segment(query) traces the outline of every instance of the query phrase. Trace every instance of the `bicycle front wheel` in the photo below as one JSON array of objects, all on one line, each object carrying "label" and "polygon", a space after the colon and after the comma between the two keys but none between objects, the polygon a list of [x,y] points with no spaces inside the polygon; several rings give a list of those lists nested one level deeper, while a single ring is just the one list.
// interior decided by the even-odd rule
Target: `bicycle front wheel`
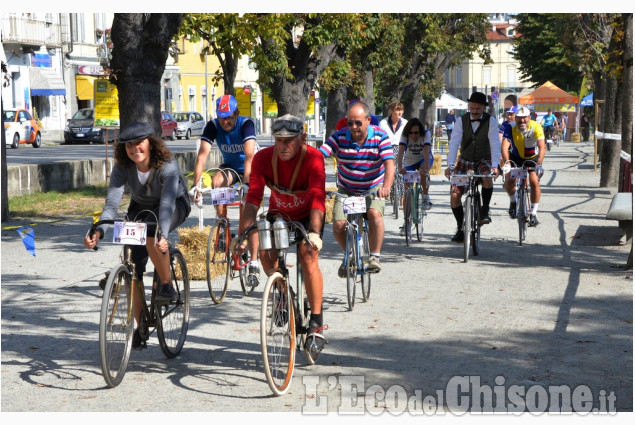
[{"label": "bicycle front wheel", "polygon": [[393,182],[393,186],[391,192],[391,199],[393,207],[393,214],[396,220],[399,218],[399,210],[401,202],[401,196],[399,184],[399,178],[395,176],[395,181]]},{"label": "bicycle front wheel", "polygon": [[424,195],[422,189],[419,187],[417,191],[417,197],[416,208],[417,214],[415,218],[415,224],[417,235],[417,240],[421,242],[424,230],[424,223],[423,221],[427,214],[424,207]]},{"label": "bicycle front wheel", "polygon": [[473,213],[472,204],[472,200],[471,196],[467,196],[465,200],[464,215],[464,229],[463,227],[464,235],[464,262],[468,262],[471,235],[472,227]]},{"label": "bicycle front wheel", "polygon": [[368,229],[366,221],[364,221],[364,225],[362,237],[361,257],[364,268],[364,272],[361,278],[362,298],[364,302],[368,301],[370,296],[371,284],[371,275],[373,274],[368,271],[368,266],[370,258],[370,249],[368,233]]},{"label": "bicycle front wheel", "polygon": [[404,206],[404,232],[407,246],[410,246],[412,241],[412,233],[413,213],[414,209],[413,204],[413,193],[412,188],[408,188],[405,193]]},{"label": "bicycle front wheel", "polygon": [[518,205],[517,203],[518,212],[517,216],[519,233],[519,244],[521,247],[526,237],[527,228],[528,212],[527,198],[526,189],[521,186],[518,190]]},{"label": "bicycle front wheel", "polygon": [[[177,301],[166,304],[156,304],[158,318],[157,323],[157,334],[160,346],[166,357],[172,358],[178,355],[181,351],[185,341],[188,329],[189,319],[190,283],[189,276],[185,260],[183,255],[178,249],[174,249],[171,260],[171,270],[173,286],[178,295]],[[159,273],[154,273],[157,278]]]},{"label": "bicycle front wheel", "polygon": [[120,265],[111,271],[104,287],[100,316],[99,337],[100,362],[103,376],[108,386],[112,388],[118,385],[122,380],[125,374],[131,351],[134,322],[131,297],[132,289],[130,272],[124,265]]},{"label": "bicycle front wheel", "polygon": [[218,219],[213,225],[209,235],[206,256],[206,271],[208,288],[210,296],[214,303],[218,304],[222,302],[225,297],[227,291],[229,278],[229,273],[231,273],[231,262],[229,256],[229,239],[227,229],[227,222],[222,219]]},{"label": "bicycle front wheel", "polygon": [[346,252],[347,294],[348,306],[350,311],[354,309],[356,290],[356,282],[358,278],[358,260],[362,260],[358,256],[357,247],[358,249],[357,232],[350,228],[347,234]]},{"label": "bicycle front wheel", "polygon": [[480,193],[476,192],[473,203],[473,223],[471,237],[472,250],[474,255],[478,256],[480,252],[480,243],[481,221],[481,200]]},{"label": "bicycle front wheel", "polygon": [[264,289],[261,307],[260,324],[260,335],[262,356],[266,380],[272,392],[277,396],[285,394],[289,389],[294,369],[296,345],[296,333],[294,315],[294,308],[287,285],[289,285],[280,272],[276,272],[268,278]]}]

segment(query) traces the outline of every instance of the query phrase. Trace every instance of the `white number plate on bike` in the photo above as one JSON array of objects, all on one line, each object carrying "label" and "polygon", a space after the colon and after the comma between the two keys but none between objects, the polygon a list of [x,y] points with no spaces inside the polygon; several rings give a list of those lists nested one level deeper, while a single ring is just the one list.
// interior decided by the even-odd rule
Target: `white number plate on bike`
[{"label": "white number plate on bike", "polygon": [[526,178],[528,174],[528,170],[520,168],[516,168],[511,170],[511,178],[517,179],[521,179]]},{"label": "white number plate on bike", "polygon": [[147,226],[146,223],[127,222],[117,221],[114,223],[113,238],[113,243],[129,245],[146,245]]},{"label": "white number plate on bike", "polygon": [[404,176],[404,182],[411,183],[416,183],[420,182],[421,178],[420,173],[417,171],[407,171],[405,175]]},{"label": "white number plate on bike", "polygon": [[211,195],[211,201],[213,205],[225,204],[229,204],[234,202],[235,196],[235,188],[231,187],[225,187],[221,188],[215,188],[210,191]]},{"label": "white number plate on bike", "polygon": [[342,205],[344,214],[360,214],[366,212],[366,201],[365,197],[349,197],[342,200]]},{"label": "white number plate on bike", "polygon": [[450,178],[451,183],[456,186],[465,186],[469,184],[469,177],[466,175],[451,175]]}]

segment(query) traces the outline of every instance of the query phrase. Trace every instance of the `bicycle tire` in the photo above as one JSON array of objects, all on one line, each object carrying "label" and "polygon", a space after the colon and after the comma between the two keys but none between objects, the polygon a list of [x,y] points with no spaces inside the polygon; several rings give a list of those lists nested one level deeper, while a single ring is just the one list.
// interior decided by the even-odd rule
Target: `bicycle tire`
[{"label": "bicycle tire", "polygon": [[424,221],[423,221],[427,214],[424,208],[424,196],[422,188],[418,184],[417,189],[417,197],[416,195],[417,203],[416,201],[417,206],[416,210],[418,215],[415,218],[415,225],[417,233],[417,240],[422,241],[423,234],[424,230]]},{"label": "bicycle tire", "polygon": [[128,268],[123,265],[119,265],[111,271],[104,287],[100,314],[99,339],[100,362],[103,376],[108,387],[116,387],[122,380],[125,375],[131,351],[134,323],[134,319],[132,311],[131,284],[131,276]]},{"label": "bicycle tire", "polygon": [[525,188],[521,186],[518,190],[518,202],[517,206],[518,210],[517,216],[519,233],[519,244],[521,247],[526,236],[527,214],[526,197]]},{"label": "bicycle tire", "polygon": [[406,240],[406,245],[410,246],[412,242],[412,238],[413,204],[413,194],[412,189],[410,186],[406,191],[405,195],[404,204],[404,232]]},{"label": "bicycle tire", "polygon": [[211,298],[215,304],[221,303],[226,296],[231,270],[231,258],[229,255],[229,240],[226,220],[219,219],[213,225],[209,235],[206,254],[206,273],[208,289]]},{"label": "bicycle tire", "polygon": [[373,274],[368,271],[368,266],[370,258],[370,249],[368,233],[368,226],[366,220],[364,220],[364,224],[362,238],[363,243],[362,248],[361,256],[364,267],[364,272],[361,278],[362,298],[364,302],[368,301],[370,297],[371,283],[371,275]]},{"label": "bicycle tire", "polygon": [[471,196],[467,196],[465,200],[464,215],[464,262],[467,263],[468,261],[471,235],[472,217],[473,212],[472,207],[472,200]]},{"label": "bicycle tire", "polygon": [[351,229],[347,232],[346,253],[347,293],[347,299],[349,310],[352,311],[355,303],[356,287],[356,281],[358,277],[357,232]]},{"label": "bicycle tire", "polygon": [[[181,351],[186,339],[189,322],[190,292],[190,284],[189,275],[186,262],[184,257],[180,250],[173,248],[171,254],[171,276],[173,285],[178,295],[177,301],[173,303],[168,303],[156,304],[157,314],[157,335],[160,346],[164,354],[169,358],[176,357]],[[159,273],[155,273],[156,280]]]},{"label": "bicycle tire", "polygon": [[473,209],[473,223],[471,235],[471,239],[472,249],[474,256],[478,256],[480,252],[480,243],[481,221],[481,202],[480,193],[476,192],[474,196]]},{"label": "bicycle tire", "polygon": [[285,394],[289,389],[294,369],[296,345],[296,334],[293,303],[289,296],[290,292],[287,287],[288,283],[280,272],[275,272],[269,277],[265,286],[261,305],[260,326],[261,352],[266,380],[272,392],[277,396]]},{"label": "bicycle tire", "polygon": [[399,185],[399,181],[398,177],[395,177],[395,181],[393,183],[393,187],[391,191],[391,196],[393,208],[393,214],[395,218],[395,219],[399,219],[399,210],[401,202],[401,197]]},{"label": "bicycle tire", "polygon": [[243,294],[247,296],[251,295],[258,284],[250,283],[249,270],[249,260],[247,252],[242,254],[241,262],[241,266],[239,270],[239,278]]}]

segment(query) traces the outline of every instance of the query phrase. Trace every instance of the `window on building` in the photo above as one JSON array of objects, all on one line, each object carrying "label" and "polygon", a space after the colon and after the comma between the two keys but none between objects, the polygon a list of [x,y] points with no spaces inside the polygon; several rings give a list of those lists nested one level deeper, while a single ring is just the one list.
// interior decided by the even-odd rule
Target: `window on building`
[{"label": "window on building", "polygon": [[460,67],[459,66],[456,70],[456,85],[458,86],[462,84],[463,84],[462,72],[462,68]]},{"label": "window on building", "polygon": [[507,36],[512,37],[514,36],[515,30],[513,27],[508,27],[507,30]]},{"label": "window on building", "polygon": [[85,42],[85,27],[84,14],[80,13],[72,14],[71,27],[72,25],[72,37],[73,41],[78,42]]},{"label": "window on building", "polygon": [[508,84],[511,88],[512,87],[516,85],[516,69],[514,68],[508,68],[508,77],[507,75]]},{"label": "window on building", "polygon": [[484,68],[483,69],[483,84],[490,84],[491,82],[491,69],[490,67],[486,67]]}]

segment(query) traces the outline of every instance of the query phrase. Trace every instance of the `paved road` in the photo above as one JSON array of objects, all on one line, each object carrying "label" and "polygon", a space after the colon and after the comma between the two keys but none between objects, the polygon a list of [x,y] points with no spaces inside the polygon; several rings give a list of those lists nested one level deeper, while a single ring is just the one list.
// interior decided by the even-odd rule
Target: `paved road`
[{"label": "paved road", "polygon": [[[133,411],[256,412],[360,411],[352,405],[383,411],[385,405],[397,413],[401,407],[374,397],[375,384],[402,396],[422,394],[425,407],[458,412],[455,384],[465,376],[472,376],[472,395],[493,390],[507,394],[520,388],[539,399],[552,386],[567,386],[574,394],[574,407],[589,394],[594,409],[612,405],[619,411],[633,411],[633,290],[632,271],[623,270],[630,248],[616,245],[620,235],[617,223],[604,220],[612,193],[598,188],[599,174],[592,171],[592,144],[567,142],[546,155],[539,228],[531,228],[526,246],[518,247],[516,223],[507,217],[508,201],[498,182],[493,199],[492,223],[483,229],[481,256],[462,263],[462,245],[449,242],[455,228],[449,207],[448,184],[441,176],[433,176],[431,193],[434,205],[427,219],[425,239],[408,248],[398,234],[399,221],[387,216],[381,273],[373,277],[371,299],[347,312],[345,284],[336,274],[341,257],[328,224],[320,263],[325,280],[325,316],[330,342],[316,366],[306,366],[300,357],[289,394],[273,398],[263,376],[258,334],[259,290],[251,297],[242,297],[238,282],[231,283],[227,299],[221,305],[213,305],[204,282],[193,282],[190,326],[184,350],[177,359],[165,359],[153,335],[147,350],[133,353],[124,381],[116,389],[105,389],[98,358],[98,315],[101,293],[95,282],[117,261],[119,248],[106,244],[97,252],[84,250],[81,241],[89,224],[89,219],[35,226],[37,257],[28,256],[14,230],[2,230],[2,412]],[[196,208],[186,225],[196,225]]]}]

